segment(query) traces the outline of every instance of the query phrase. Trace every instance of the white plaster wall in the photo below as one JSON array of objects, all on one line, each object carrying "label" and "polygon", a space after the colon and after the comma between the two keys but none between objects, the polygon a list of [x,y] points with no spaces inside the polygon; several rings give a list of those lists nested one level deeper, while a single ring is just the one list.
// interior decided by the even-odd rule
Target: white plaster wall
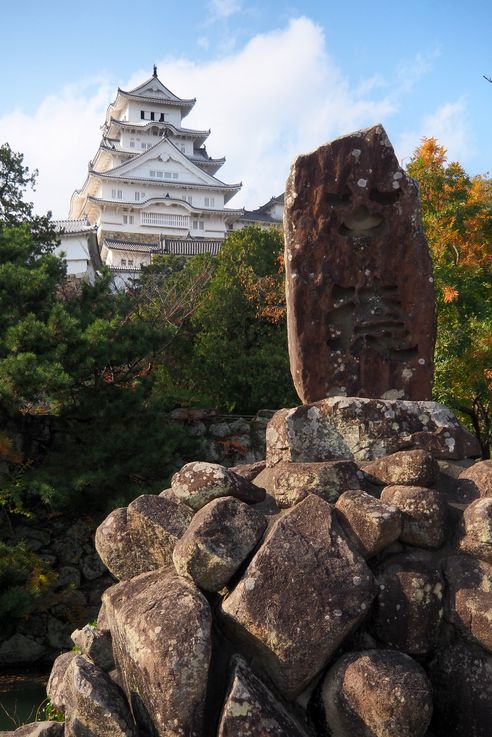
[{"label": "white plaster wall", "polygon": [[82,235],[73,236],[65,234],[60,236],[60,244],[54,251],[56,255],[62,255],[67,265],[67,275],[84,275],[87,271],[90,260],[87,236]]}]

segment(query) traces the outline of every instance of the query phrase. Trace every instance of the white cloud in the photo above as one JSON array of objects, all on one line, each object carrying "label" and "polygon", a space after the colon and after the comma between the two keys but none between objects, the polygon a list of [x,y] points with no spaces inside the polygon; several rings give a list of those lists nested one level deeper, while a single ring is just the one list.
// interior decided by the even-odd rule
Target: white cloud
[{"label": "white cloud", "polygon": [[413,131],[406,131],[400,137],[397,147],[398,152],[405,164],[423,137],[435,137],[448,151],[448,161],[458,161],[465,165],[475,152],[470,142],[471,138],[469,130],[469,123],[465,98],[460,98],[459,100],[441,105],[435,111],[424,117],[418,129]]},{"label": "white cloud", "polygon": [[307,18],[293,20],[282,30],[255,36],[240,51],[219,60],[196,64],[186,59],[162,61],[159,66],[161,79],[177,94],[184,97],[197,96],[197,103],[192,113],[185,120],[185,125],[198,128],[211,127],[212,133],[206,144],[212,156],[226,155],[227,163],[216,175],[230,182],[242,180],[244,189],[230,204],[239,206],[255,207],[283,190],[291,163],[296,155],[312,149],[338,135],[384,120],[396,107],[389,97],[373,100],[356,90],[352,90],[338,68],[327,54],[322,29]]},{"label": "white cloud", "polygon": [[26,195],[34,202],[37,212],[44,213],[52,209],[54,218],[67,218],[72,191],[82,186],[87,173],[89,159],[96,153],[101,136],[100,126],[103,121],[106,107],[114,95],[114,90],[101,78],[66,87],[58,94],[47,97],[32,114],[17,109],[0,118],[0,143],[8,142],[13,149],[24,154],[24,162],[31,170],[39,169],[36,191]]},{"label": "white cloud", "polygon": [[[353,89],[328,54],[322,29],[307,18],[297,18],[280,30],[255,36],[241,49],[217,60],[195,63],[187,59],[162,59],[158,65],[160,79],[181,97],[198,97],[197,105],[184,122],[185,127],[212,128],[212,134],[207,142],[209,153],[214,156],[226,155],[227,163],[216,175],[227,182],[243,181],[243,191],[231,201],[230,206],[256,207],[283,190],[291,163],[296,155],[311,150],[338,135],[386,120],[397,109],[398,103],[383,80],[374,78]],[[73,189],[82,187],[87,171],[87,162],[96,152],[106,107],[114,98],[116,90],[103,79],[67,88],[48,98],[31,114],[15,111],[0,118],[0,141],[8,140],[14,148],[26,153],[26,163],[40,170],[38,191],[33,199],[40,212],[51,208],[56,217],[65,217]],[[122,88],[130,89],[150,76],[149,70],[138,70]],[[229,0],[221,0],[224,13],[227,4],[233,7]]]},{"label": "white cloud", "polygon": [[209,9],[215,19],[227,18],[237,13],[241,10],[241,3],[237,0],[211,0],[208,4]]}]

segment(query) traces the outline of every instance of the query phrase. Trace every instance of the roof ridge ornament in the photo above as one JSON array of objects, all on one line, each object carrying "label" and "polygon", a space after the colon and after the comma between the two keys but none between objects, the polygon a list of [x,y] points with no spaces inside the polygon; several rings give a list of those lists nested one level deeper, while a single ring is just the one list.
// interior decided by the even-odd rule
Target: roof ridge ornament
[{"label": "roof ridge ornament", "polygon": [[154,63],[153,68],[153,77],[156,78],[157,78],[157,67]]}]

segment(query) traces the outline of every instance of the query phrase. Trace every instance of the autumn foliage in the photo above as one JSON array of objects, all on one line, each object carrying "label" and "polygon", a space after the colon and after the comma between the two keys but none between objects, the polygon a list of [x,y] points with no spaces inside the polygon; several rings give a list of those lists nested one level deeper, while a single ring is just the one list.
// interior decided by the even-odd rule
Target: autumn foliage
[{"label": "autumn foliage", "polygon": [[446,149],[433,138],[424,138],[408,167],[408,172],[419,182],[424,226],[433,257],[438,306],[438,328],[435,358],[436,365],[435,398],[448,403],[465,418],[480,440],[484,457],[489,457],[492,431],[492,204],[492,181],[483,176],[470,177],[459,163],[448,162]]}]

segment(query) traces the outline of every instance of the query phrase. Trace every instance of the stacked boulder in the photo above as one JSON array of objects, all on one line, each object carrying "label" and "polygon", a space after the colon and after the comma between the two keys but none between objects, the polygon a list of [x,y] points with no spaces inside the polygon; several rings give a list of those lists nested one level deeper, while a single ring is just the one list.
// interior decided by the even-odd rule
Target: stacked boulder
[{"label": "stacked boulder", "polygon": [[186,464],[172,479],[172,487],[157,496],[140,496],[126,508],[113,511],[96,532],[97,552],[119,582],[105,592],[97,627],[86,626],[72,635],[79,651],[60,655],[53,668],[47,692],[55,706],[65,711],[65,737],[156,735],[166,737],[490,737],[492,730],[492,461],[476,461],[477,444],[445,408],[435,403],[334,398],[274,415],[267,432],[267,464],[229,469],[205,461]]}]

